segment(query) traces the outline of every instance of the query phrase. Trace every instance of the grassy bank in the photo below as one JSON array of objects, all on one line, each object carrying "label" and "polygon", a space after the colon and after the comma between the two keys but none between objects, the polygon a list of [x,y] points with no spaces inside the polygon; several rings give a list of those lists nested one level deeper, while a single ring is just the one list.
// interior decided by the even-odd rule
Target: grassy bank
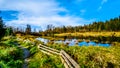
[{"label": "grassy bank", "polygon": [[106,43],[106,42],[110,43],[115,42],[120,42],[120,32],[78,32],[74,33],[67,33],[55,34],[54,36],[59,38],[63,38],[67,39],[65,38],[73,39],[71,38],[83,39],[87,39],[97,42],[95,41],[99,42],[103,42]]},{"label": "grassy bank", "polygon": [[96,37],[101,36],[108,37],[114,35],[116,37],[120,37],[120,32],[78,32],[74,33],[67,33],[55,34],[55,36],[61,36],[59,37],[66,36],[70,36],[68,35],[73,36],[91,36]]}]

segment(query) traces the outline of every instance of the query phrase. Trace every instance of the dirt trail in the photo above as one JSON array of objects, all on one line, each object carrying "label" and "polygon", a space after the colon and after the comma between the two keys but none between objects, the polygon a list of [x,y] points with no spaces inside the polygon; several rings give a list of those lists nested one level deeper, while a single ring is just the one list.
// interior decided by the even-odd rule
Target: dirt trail
[{"label": "dirt trail", "polygon": [[30,53],[28,49],[24,48],[22,48],[23,50],[24,57],[23,55],[24,61],[23,68],[28,68],[28,60],[29,62],[28,58],[30,55]]}]

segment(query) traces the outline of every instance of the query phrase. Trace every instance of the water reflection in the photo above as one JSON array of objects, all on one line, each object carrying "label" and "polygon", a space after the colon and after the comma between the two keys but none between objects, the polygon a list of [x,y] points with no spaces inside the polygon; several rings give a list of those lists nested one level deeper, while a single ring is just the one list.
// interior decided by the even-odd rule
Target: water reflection
[{"label": "water reflection", "polygon": [[[109,47],[111,45],[107,43],[97,43],[92,41],[86,42],[84,39],[82,42],[78,42],[78,40],[76,39],[67,39],[63,41],[62,40],[56,41],[53,42],[56,43],[61,43],[68,44],[70,46],[76,45],[83,46],[91,46],[89,45],[96,46],[100,46]],[[45,43],[45,44],[51,41],[47,40],[49,39],[40,38],[36,38],[36,39],[41,41]]]},{"label": "water reflection", "polygon": [[46,44],[50,41],[48,39],[40,38],[36,38],[37,40],[41,40],[40,41],[45,43]]}]

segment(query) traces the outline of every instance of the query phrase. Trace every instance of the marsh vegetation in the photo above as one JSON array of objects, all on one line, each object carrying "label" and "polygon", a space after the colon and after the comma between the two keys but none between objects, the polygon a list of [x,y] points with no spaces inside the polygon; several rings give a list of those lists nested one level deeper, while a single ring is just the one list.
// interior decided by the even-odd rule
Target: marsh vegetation
[{"label": "marsh vegetation", "polygon": [[[30,51],[30,55],[31,56],[27,57],[28,61],[28,67],[31,68],[64,68],[64,66],[61,61],[59,56],[55,55],[47,55],[40,51],[37,46],[40,44],[59,50],[64,50],[79,64],[81,68],[119,68],[120,66],[120,27],[120,18],[111,19],[110,21],[102,22],[95,22],[92,24],[82,26],[78,26],[74,27],[70,26],[56,27],[54,29],[52,25],[48,25],[47,28],[47,30],[38,32],[32,32],[31,30],[31,26],[28,24],[25,30],[25,31],[18,28],[18,29],[10,27],[6,27],[3,23],[3,22],[0,17],[0,68],[20,68],[23,66],[24,62],[24,53],[22,49],[17,46],[19,45],[25,48]],[[75,45],[70,46],[67,44],[62,43],[64,42],[56,43],[52,42],[54,41],[61,40],[63,41],[67,39],[79,39],[76,41],[81,42],[82,40],[83,39],[88,40],[87,43],[90,40],[95,42],[98,43],[109,43],[111,46],[106,47],[102,46],[95,46],[91,45],[87,46],[79,46],[75,44]],[[44,41],[40,41],[35,39],[41,37],[43,37],[50,40],[50,42],[44,43]],[[117,25],[113,25],[115,21]],[[113,26],[115,27],[117,28],[113,28]]]}]

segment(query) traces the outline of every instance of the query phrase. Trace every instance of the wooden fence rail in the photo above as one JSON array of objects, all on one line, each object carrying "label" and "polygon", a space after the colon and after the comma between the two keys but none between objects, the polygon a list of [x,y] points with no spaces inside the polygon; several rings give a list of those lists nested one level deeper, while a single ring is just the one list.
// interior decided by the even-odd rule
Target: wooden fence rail
[{"label": "wooden fence rail", "polygon": [[61,55],[65,60],[70,68],[80,68],[80,67],[68,54],[63,50],[61,50],[60,53]]},{"label": "wooden fence rail", "polygon": [[40,47],[43,47],[56,52],[60,53],[61,52],[57,50],[46,46],[44,45],[39,44]]},{"label": "wooden fence rail", "polygon": [[59,51],[55,49],[48,47],[44,45],[39,44],[38,48],[40,48],[42,52],[49,54],[52,54],[50,53],[60,55],[63,65],[64,63],[65,68],[80,68],[80,67],[68,54],[63,50]]}]

